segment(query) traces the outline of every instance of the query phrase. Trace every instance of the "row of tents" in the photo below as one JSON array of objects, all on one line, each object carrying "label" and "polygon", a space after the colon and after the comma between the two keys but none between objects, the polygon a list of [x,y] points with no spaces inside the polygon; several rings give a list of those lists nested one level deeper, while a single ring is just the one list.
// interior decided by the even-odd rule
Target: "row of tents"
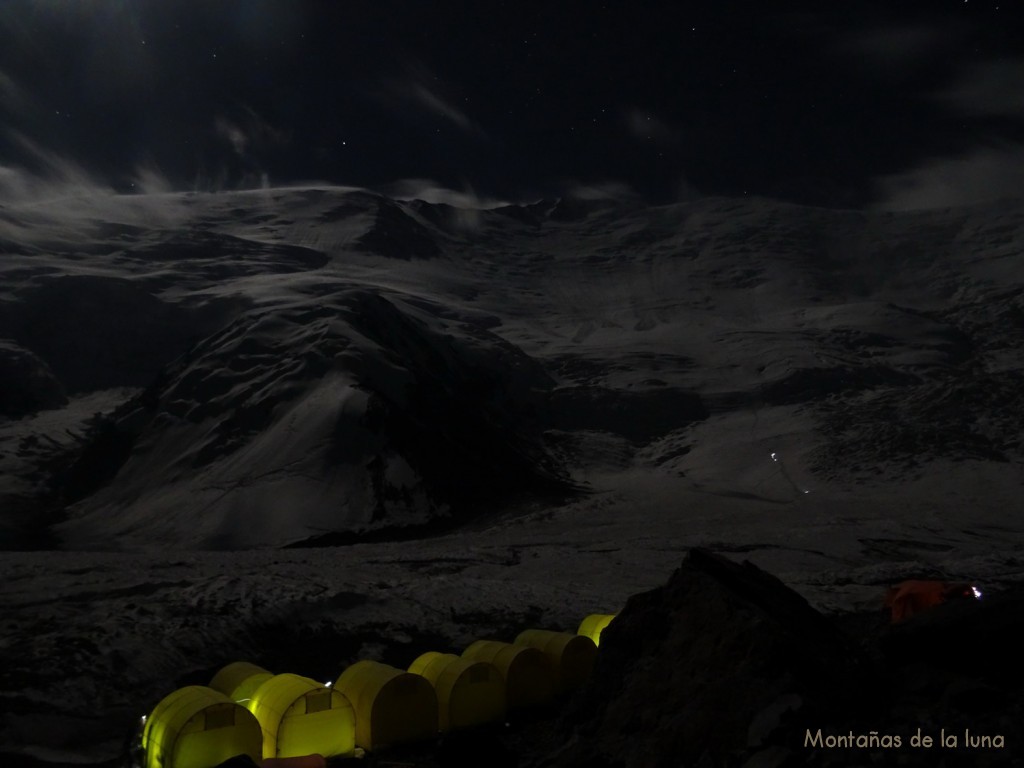
[{"label": "row of tents", "polygon": [[335,682],[326,684],[291,673],[275,674],[250,662],[232,662],[217,672],[207,686],[186,686],[165,697],[143,720],[141,743],[143,768],[213,768],[239,755],[248,755],[256,764],[273,765],[278,759],[314,755],[326,757],[355,755],[358,749],[371,751],[406,743],[431,740],[440,734],[504,721],[508,712],[542,705],[581,686],[591,672],[602,632],[615,615],[597,614],[586,617],[575,633],[533,629],[522,631],[512,643],[489,640],[475,641],[460,654],[424,652],[405,670],[371,660],[361,660],[345,669]]}]

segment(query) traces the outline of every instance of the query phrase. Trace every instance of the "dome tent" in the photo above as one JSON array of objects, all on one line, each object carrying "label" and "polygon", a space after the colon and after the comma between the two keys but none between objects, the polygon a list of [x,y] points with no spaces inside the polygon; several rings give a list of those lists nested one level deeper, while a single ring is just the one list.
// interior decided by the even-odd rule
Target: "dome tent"
[{"label": "dome tent", "polygon": [[249,699],[262,683],[273,677],[273,673],[252,663],[241,661],[231,663],[219,670],[210,681],[209,687],[221,692],[228,696],[232,701],[241,702]]},{"label": "dome tent", "polygon": [[595,646],[600,646],[600,636],[603,631],[612,621],[616,616],[616,614],[591,614],[584,618],[578,629],[577,634],[588,637],[594,642]]},{"label": "dome tent", "polygon": [[273,676],[260,685],[246,705],[258,720],[263,732],[263,758],[294,757],[317,753],[326,757],[349,755],[355,751],[355,712],[349,700],[339,692],[308,678],[286,673]]},{"label": "dome tent", "polygon": [[370,750],[398,744],[434,738],[438,731],[438,702],[433,687],[425,678],[376,661],[362,660],[348,667],[338,678],[334,688],[351,700],[356,716],[355,742],[358,746]]},{"label": "dome tent", "polygon": [[501,674],[506,684],[506,705],[509,710],[546,703],[550,700],[555,691],[554,673],[549,662],[543,653],[536,648],[497,641],[477,640],[463,651],[462,658],[473,661],[484,661],[493,664]]},{"label": "dome tent", "polygon": [[259,724],[250,712],[221,693],[205,686],[187,686],[173,692],[160,701],[145,721],[142,736],[142,747],[145,753],[144,768],[210,768],[239,755],[246,755],[256,761],[261,758],[263,739]]},{"label": "dome tent", "polygon": [[543,652],[554,670],[560,693],[574,690],[583,684],[590,675],[596,658],[597,647],[591,638],[577,634],[535,629],[528,629],[520,633],[514,643],[533,647]]},{"label": "dome tent", "polygon": [[454,654],[427,652],[416,659],[409,667],[409,672],[425,677],[435,689],[438,701],[439,730],[444,733],[487,723],[500,722],[504,719],[506,708],[505,683],[498,669],[488,662],[467,660]]},{"label": "dome tent", "polygon": [[892,623],[897,623],[905,620],[916,614],[953,599],[975,597],[979,594],[970,584],[921,579],[904,581],[888,589],[885,598],[885,607],[890,609]]}]

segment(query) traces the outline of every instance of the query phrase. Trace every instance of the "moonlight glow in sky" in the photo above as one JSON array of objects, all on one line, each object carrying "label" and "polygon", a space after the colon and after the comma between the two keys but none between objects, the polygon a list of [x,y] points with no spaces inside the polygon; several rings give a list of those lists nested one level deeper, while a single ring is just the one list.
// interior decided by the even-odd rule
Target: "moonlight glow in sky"
[{"label": "moonlight glow in sky", "polygon": [[645,2],[445,2],[262,0],[87,0],[5,0],[0,7],[0,195],[12,196],[25,186],[24,177],[85,181],[124,190],[212,189],[313,180],[406,189],[444,187],[489,198],[521,199],[576,190],[665,201],[696,194],[763,195],[820,205],[913,207],[957,203],[1018,192],[1024,177],[1024,10],[1013,0],[821,3]]}]

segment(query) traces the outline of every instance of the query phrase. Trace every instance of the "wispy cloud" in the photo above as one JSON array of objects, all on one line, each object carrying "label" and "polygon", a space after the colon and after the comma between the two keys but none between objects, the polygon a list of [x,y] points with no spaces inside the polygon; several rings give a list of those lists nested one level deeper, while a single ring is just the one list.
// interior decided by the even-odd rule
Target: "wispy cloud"
[{"label": "wispy cloud", "polygon": [[384,79],[371,93],[372,98],[394,112],[405,113],[411,110],[434,117],[454,126],[466,135],[482,139],[487,138],[486,132],[478,122],[472,119],[451,94],[452,88],[420,62],[411,62],[403,75]]},{"label": "wispy cloud", "polygon": [[948,87],[935,94],[935,99],[965,113],[973,115],[1024,118],[1024,58],[1007,58],[972,63],[966,66]]},{"label": "wispy cloud", "polygon": [[886,79],[903,78],[914,74],[927,65],[962,38],[968,30],[937,24],[915,24],[911,25],[877,26],[852,32],[837,33],[838,38],[833,50],[842,57],[863,67]]},{"label": "wispy cloud", "polygon": [[482,134],[482,130],[475,122],[470,119],[466,113],[445,99],[438,93],[423,83],[411,83],[407,84],[409,96],[413,102],[418,104],[427,111],[431,112],[452,123],[465,132],[469,133]]},{"label": "wispy cloud", "polygon": [[145,194],[119,195],[109,185],[88,172],[75,162],[43,147],[16,131],[8,131],[11,140],[18,144],[33,161],[34,170],[19,166],[0,165],[0,204],[10,214],[0,219],[0,239],[15,243],[31,244],[80,243],[82,235],[100,222],[118,222],[153,227],[178,227],[191,216],[181,195],[171,194],[168,181],[152,166],[141,167],[136,171],[137,189]]},{"label": "wispy cloud", "polygon": [[266,153],[288,143],[289,139],[287,132],[280,130],[249,106],[243,105],[234,110],[233,115],[221,114],[213,120],[213,134],[229,152],[216,158],[198,172],[194,181],[194,188],[209,191],[236,188],[269,187],[269,174],[266,169]]},{"label": "wispy cloud", "polygon": [[0,208],[6,209],[0,220],[0,240],[27,245],[51,246],[61,243],[76,246],[95,227],[103,222],[117,222],[149,227],[171,228],[182,226],[191,216],[185,199],[179,194],[156,193],[128,195],[118,194],[105,185],[74,174],[63,178],[34,174],[22,168],[0,165]]},{"label": "wispy cloud", "polygon": [[15,80],[2,70],[0,70],[0,107],[4,108],[12,113],[19,114],[25,110],[28,104],[28,100],[25,95],[23,89],[19,86]]},{"label": "wispy cloud", "polygon": [[133,178],[133,185],[137,192],[144,194],[166,194],[174,191],[173,186],[167,177],[152,163],[144,163],[136,166]]},{"label": "wispy cloud", "polygon": [[[1024,146],[1016,141],[989,140],[963,149],[960,154],[930,159],[907,171],[876,180],[877,207],[892,210],[945,207],[974,204],[1011,196],[1019,196],[1024,186]],[[932,100],[965,117],[994,117],[1018,119],[1024,118],[1024,58],[1005,58],[969,62],[962,65],[946,86],[928,94]]]},{"label": "wispy cloud", "polygon": [[222,114],[214,119],[214,132],[227,142],[238,156],[245,157],[252,153],[272,146],[286,144],[288,140],[286,132],[280,130],[264,118],[251,107],[243,105],[237,110],[238,114],[231,117]]},{"label": "wispy cloud", "polygon": [[959,156],[934,159],[906,172],[892,175],[879,179],[876,185],[878,192],[875,207],[882,210],[904,210],[949,207],[974,204],[1019,195],[1024,187],[1024,145],[1005,145],[998,147],[978,148]]},{"label": "wispy cloud", "polygon": [[246,154],[249,142],[249,139],[245,132],[236,124],[227,118],[221,117],[217,117],[214,122],[214,130],[217,135],[227,141],[237,155],[242,156]]},{"label": "wispy cloud", "polygon": [[15,167],[6,167],[5,182],[0,188],[0,200],[11,202],[29,202],[72,193],[76,190],[99,190],[107,188],[75,162],[45,148],[18,131],[8,129],[7,134],[10,140],[21,148],[39,171],[33,172]]}]

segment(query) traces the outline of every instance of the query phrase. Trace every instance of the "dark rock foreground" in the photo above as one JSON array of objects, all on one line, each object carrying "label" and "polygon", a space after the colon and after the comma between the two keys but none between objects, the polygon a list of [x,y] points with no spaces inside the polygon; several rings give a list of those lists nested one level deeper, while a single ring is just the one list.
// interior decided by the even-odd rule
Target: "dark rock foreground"
[{"label": "dark rock foreground", "polygon": [[[879,601],[879,613],[825,618],[783,583],[748,562],[739,564],[703,550],[692,550],[665,586],[633,597],[603,635],[598,661],[589,684],[567,705],[550,743],[558,745],[531,764],[541,766],[611,768],[840,766],[909,765],[981,766],[1024,765],[1024,662],[1020,655],[1024,633],[1024,593],[1010,591],[982,599],[950,602],[892,626]],[[915,740],[931,735],[931,748]]]}]

